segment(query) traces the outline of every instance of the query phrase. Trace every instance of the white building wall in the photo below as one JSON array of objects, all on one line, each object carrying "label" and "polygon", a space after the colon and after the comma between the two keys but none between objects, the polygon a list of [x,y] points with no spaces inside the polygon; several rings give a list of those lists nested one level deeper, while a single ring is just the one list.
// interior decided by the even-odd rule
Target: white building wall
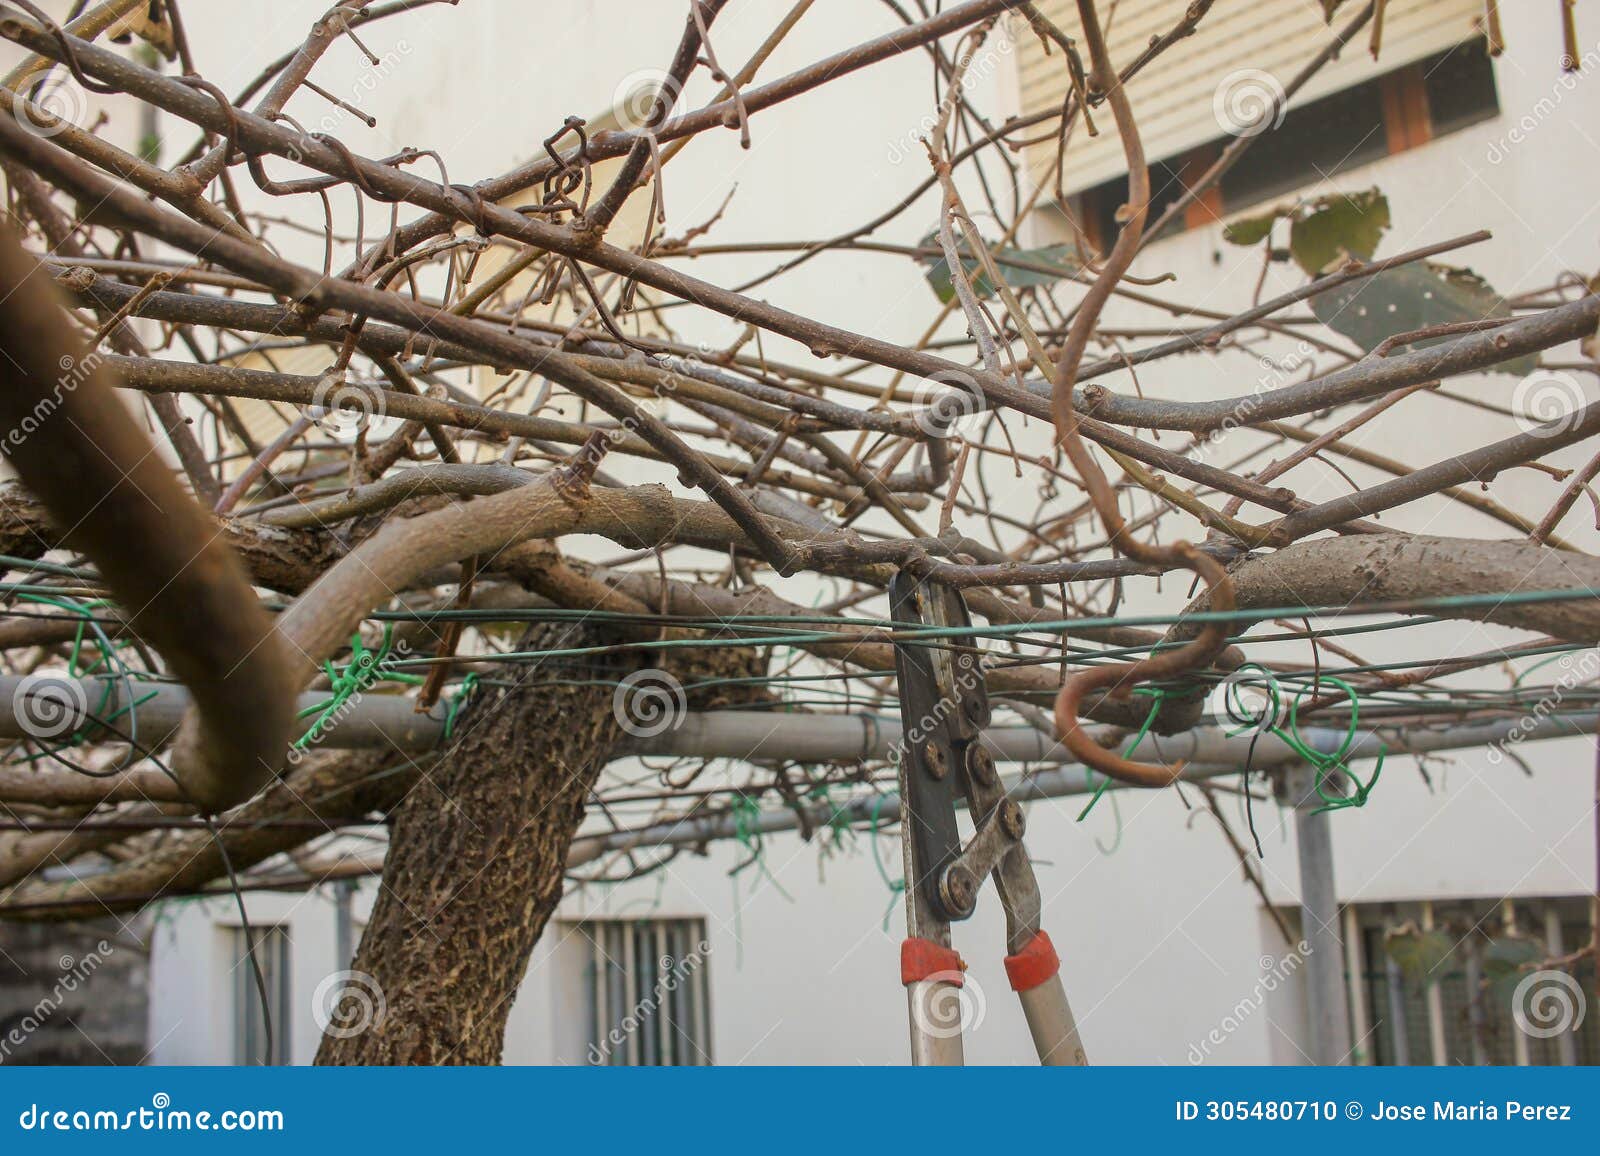
[{"label": "white building wall", "polygon": [[[1193,1046],[1227,1018],[1284,949],[1213,823],[1169,792],[1108,798],[1080,825],[1075,799],[1031,805],[1029,840],[1045,897],[1045,912],[1091,1059],[1113,1063],[1187,1063]],[[826,858],[791,834],[766,840],[765,868],[727,874],[748,852],[731,843],[676,860],[655,879],[568,894],[560,915],[698,915],[708,921],[715,1060],[720,1063],[900,1063],[908,1057],[897,959],[904,917],[877,873],[864,832],[849,852]],[[678,33],[682,5],[564,0],[531,8],[509,2],[423,12],[361,33],[377,52],[400,62],[361,102],[381,124],[346,136],[371,156],[408,144],[442,145],[452,181],[475,181],[528,156],[566,114],[604,108],[630,70],[659,68]],[[1338,178],[1338,188],[1383,187],[1396,217],[1383,254],[1488,226],[1496,239],[1459,255],[1507,294],[1546,284],[1564,268],[1591,274],[1600,262],[1592,187],[1600,97],[1590,74],[1563,85],[1557,24],[1540,6],[1502,5],[1508,49],[1496,65],[1502,117]],[[1580,894],[1592,888],[1595,857],[1589,744],[1569,741],[1527,750],[1535,778],[1467,751],[1433,764],[1431,791],[1408,758],[1392,759],[1370,806],[1333,816],[1340,895],[1350,901],[1485,895]],[[837,82],[754,119],[755,149],[743,153],[732,132],[696,142],[669,170],[667,197],[675,231],[709,217],[735,182],[739,189],[713,239],[829,236],[858,225],[896,199],[926,170],[912,139],[929,112],[929,64],[913,54]],[[237,917],[224,902],[169,905],[157,940],[151,1030],[155,1062],[229,1062],[227,992],[215,929]],[[918,270],[901,258],[836,253],[759,292],[779,304],[864,332],[909,342],[921,336],[934,304]],[[582,1062],[581,1005],[570,951],[555,923],[537,950],[507,1037],[508,1063]],[[213,80],[235,90],[325,7],[321,0],[268,5],[191,5],[186,17],[201,60],[233,59]],[[1003,931],[991,892],[957,935],[985,1009],[968,1042],[969,1062],[1028,1062],[1029,1039],[1000,967]],[[1229,311],[1251,298],[1260,257],[1225,245],[1215,225],[1153,245],[1135,271],[1178,275],[1162,293]],[[1433,398],[1414,399],[1355,437],[1358,444],[1421,464],[1507,434],[1506,420]],[[317,1036],[308,1000],[320,977],[333,969],[334,906],[326,896],[251,895],[252,919],[291,926],[295,948],[294,1060],[310,1061]],[[771,78],[894,26],[886,7],[820,0],[762,73]],[[1147,395],[1199,398],[1249,393],[1261,372],[1250,353],[1168,359],[1139,376]],[[1302,1029],[1293,992],[1281,993],[1209,1051],[1212,1063],[1295,1062]],[[1506,634],[1460,623],[1354,640],[1367,659],[1482,650]],[[1292,905],[1297,894],[1293,828],[1270,806],[1257,808],[1267,884],[1274,900]],[[725,63],[745,60],[784,6],[738,2],[716,23],[716,45]],[[1440,501],[1384,518],[1403,529],[1485,537],[1508,537],[1508,529]],[[1506,506],[1539,513],[1556,497],[1552,479],[1523,469],[1496,480],[1493,493]],[[771,267],[771,256],[702,259],[696,273],[727,285]],[[928,197],[881,232],[882,239],[914,244],[933,225],[936,201]],[[1341,479],[1308,466],[1290,480],[1308,498],[1343,492]],[[1451,383],[1476,397],[1508,401],[1513,378],[1487,375]],[[1155,593],[1131,589],[1134,613],[1181,606],[1183,582]],[[1002,66],[974,94],[980,108],[1005,107],[1009,82]],[[352,47],[339,45],[317,75],[338,78],[361,70]],[[1577,9],[1584,47],[1600,44],[1600,14]],[[1268,278],[1267,295],[1298,283],[1298,274],[1280,267]],[[697,335],[726,342],[734,328],[696,319]],[[1012,422],[1020,441],[1042,447],[1049,432]],[[899,844],[884,837],[879,854],[898,878]],[[804,361],[806,352],[769,339],[771,355]],[[1517,145],[1507,135],[1526,113],[1534,119]],[[690,105],[707,96],[702,80],[687,94]],[[458,123],[462,106],[482,113]]]}]

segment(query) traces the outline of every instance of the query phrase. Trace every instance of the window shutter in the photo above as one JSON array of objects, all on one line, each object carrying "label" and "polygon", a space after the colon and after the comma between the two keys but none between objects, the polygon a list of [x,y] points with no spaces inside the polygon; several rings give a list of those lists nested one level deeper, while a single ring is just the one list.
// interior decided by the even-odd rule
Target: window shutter
[{"label": "window shutter", "polygon": [[[1231,96],[1241,102],[1284,86],[1334,37],[1317,0],[1218,0],[1193,35],[1168,48],[1130,82],[1128,89],[1148,161],[1167,160],[1195,146],[1227,135],[1214,104]],[[1374,62],[1369,51],[1369,27],[1363,30],[1287,104],[1291,108],[1353,86],[1474,37],[1484,8],[1483,0],[1389,0],[1384,18],[1380,60]],[[1113,63],[1120,70],[1181,20],[1188,0],[1121,0],[1098,5]],[[1099,136],[1090,138],[1079,121],[1067,149],[1062,184],[1069,194],[1097,185],[1126,171],[1121,146],[1109,109],[1103,106],[1094,113]],[[1057,46],[1047,56],[1038,38],[1020,18],[1012,27],[1017,38],[1022,113],[1060,109],[1069,86],[1065,60]],[[1038,0],[1037,9],[1077,43],[1088,67],[1074,0]],[[1053,188],[1055,143],[1029,150],[1036,178]],[[1357,5],[1344,4],[1335,15],[1335,27],[1348,22]]]}]

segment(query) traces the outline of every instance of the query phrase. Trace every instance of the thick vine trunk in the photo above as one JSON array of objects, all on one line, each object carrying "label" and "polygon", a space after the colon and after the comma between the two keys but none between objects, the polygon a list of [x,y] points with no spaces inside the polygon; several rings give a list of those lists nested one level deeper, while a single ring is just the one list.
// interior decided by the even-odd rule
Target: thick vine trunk
[{"label": "thick vine trunk", "polygon": [[[567,849],[582,817],[584,801],[621,733],[604,673],[568,674],[566,681],[594,680],[598,685],[556,685],[546,664],[525,674],[518,688],[485,688],[463,718],[460,736],[433,773],[422,779],[396,813],[383,882],[352,968],[357,974],[335,1008],[315,1062],[319,1064],[402,1065],[495,1064],[501,1058],[506,1020],[535,942],[560,898]],[[592,631],[566,631],[562,646],[593,645]]]},{"label": "thick vine trunk", "polygon": [[[381,888],[344,992],[333,1004],[317,1063],[363,1065],[495,1064],[500,1061],[507,1018],[536,942],[561,898],[568,849],[583,817],[585,800],[624,730],[614,711],[615,681],[644,664],[635,658],[587,659],[570,668],[547,661],[532,671],[511,666],[501,677],[522,679],[523,687],[484,689],[463,720],[459,739],[396,812]],[[690,659],[667,664],[690,690],[672,709],[701,709],[731,700],[726,686],[694,691],[694,681],[755,675],[765,669],[764,657],[752,649],[689,651]],[[518,649],[548,649],[593,645],[607,641],[588,628],[542,627]]]}]

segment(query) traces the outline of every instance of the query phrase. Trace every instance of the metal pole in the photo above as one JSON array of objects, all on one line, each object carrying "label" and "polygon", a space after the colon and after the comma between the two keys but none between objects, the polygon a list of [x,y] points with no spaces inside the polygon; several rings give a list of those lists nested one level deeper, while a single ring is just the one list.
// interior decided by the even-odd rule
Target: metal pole
[{"label": "metal pole", "polygon": [[1385,968],[1387,1001],[1393,1066],[1403,1067],[1411,1065],[1402,972],[1398,962],[1386,955]]},{"label": "metal pole", "polygon": [[[1544,907],[1544,919],[1546,934],[1546,950],[1550,957],[1559,958],[1565,954],[1564,938],[1558,910],[1554,905],[1546,903]],[[1572,1029],[1561,1033],[1555,1037],[1560,1064],[1564,1066],[1576,1066],[1575,1033]]]},{"label": "metal pole", "polygon": [[[871,713],[794,714],[730,710],[683,713],[661,734],[624,740],[613,756],[673,756],[818,763],[882,760],[902,745],[901,720]],[[64,743],[77,732],[94,741],[116,741],[117,735],[95,726],[97,719],[112,718],[120,734],[136,733],[141,744],[154,747],[169,739],[193,701],[182,685],[113,678],[74,679],[43,672],[31,676],[0,675],[0,738],[34,737]],[[1345,728],[1302,727],[1299,738],[1314,750],[1328,754],[1343,750],[1350,761],[1390,755],[1493,746],[1515,732],[1519,741],[1592,736],[1600,722],[1600,710],[1541,717],[1529,728],[1516,719],[1444,727],[1410,726],[1360,730],[1348,747]],[[434,750],[442,743],[445,706],[417,715],[411,697],[374,691],[353,694],[324,724],[318,749]],[[1236,770],[1248,758],[1260,770],[1297,760],[1297,750],[1274,735],[1227,734],[1221,727],[1208,726],[1171,736],[1148,735],[1141,748],[1163,761]],[[1074,764],[1064,745],[1028,725],[986,727],[981,740],[998,763]],[[313,691],[299,696],[296,709],[315,713],[332,702],[329,693]],[[1091,727],[1093,737],[1110,739],[1122,732],[1112,727]]]},{"label": "metal pole", "polygon": [[[1444,1022],[1442,995],[1440,988],[1440,977],[1430,975],[1423,977],[1429,1018],[1430,1055],[1433,1066],[1446,1066],[1449,1061]],[[1422,901],[1422,931],[1427,932],[1434,930],[1434,914],[1431,901]]]},{"label": "metal pole", "polygon": [[1305,973],[1307,977],[1307,1006],[1310,1035],[1309,1054],[1313,1063],[1322,1066],[1348,1065],[1351,1050],[1344,965],[1329,816],[1315,790],[1315,771],[1299,764],[1283,775],[1284,787],[1294,806],[1297,836],[1300,878],[1302,937],[1308,946]]},{"label": "metal pole", "polygon": [[354,880],[341,880],[334,883],[335,901],[335,947],[339,970],[351,968],[355,953],[353,909],[353,900],[357,885]]},{"label": "metal pole", "polygon": [[1468,935],[1464,945],[1465,973],[1468,997],[1468,1017],[1472,1063],[1478,1066],[1483,1066],[1489,1063],[1485,1042],[1485,1030],[1484,997],[1481,960],[1475,935]]},{"label": "metal pole", "polygon": [[1358,915],[1355,906],[1347,906],[1344,911],[1344,928],[1347,978],[1346,991],[1350,1001],[1352,1033],[1354,1042],[1351,1062],[1358,1065],[1371,1065],[1372,1059],[1368,1044],[1371,1034],[1371,1023],[1366,990],[1366,964],[1363,938]]}]

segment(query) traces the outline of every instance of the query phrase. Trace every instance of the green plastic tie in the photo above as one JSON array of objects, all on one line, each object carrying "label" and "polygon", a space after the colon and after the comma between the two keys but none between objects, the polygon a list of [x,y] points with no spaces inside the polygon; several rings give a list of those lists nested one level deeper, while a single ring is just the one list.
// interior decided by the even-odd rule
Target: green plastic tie
[{"label": "green plastic tie", "polygon": [[448,741],[453,737],[455,724],[461,711],[478,687],[480,679],[478,673],[470,672],[463,679],[449,698],[442,733],[443,740]]},{"label": "green plastic tie", "polygon": [[293,750],[302,750],[320,740],[325,725],[340,712],[348,701],[380,681],[388,680],[411,684],[422,681],[419,677],[385,669],[384,665],[391,653],[393,625],[386,623],[382,643],[376,651],[367,650],[358,631],[351,637],[351,660],[341,667],[328,660],[323,664],[330,683],[330,697],[326,702],[299,710],[296,717],[302,719],[311,715],[317,715],[310,728],[291,745]]},{"label": "green plastic tie", "polygon": [[[1148,734],[1168,692],[1165,688],[1143,686],[1133,689],[1132,694],[1143,694],[1153,698],[1152,706],[1141,727],[1123,753],[1123,758],[1129,758]],[[1082,823],[1110,786],[1112,779],[1104,775],[1101,782],[1090,801],[1085,805],[1075,821]],[[1120,844],[1122,833],[1120,813],[1118,809],[1118,826],[1116,840],[1108,853],[1114,852]],[[1092,784],[1096,776],[1095,770],[1086,767],[1086,784]],[[1116,799],[1112,804],[1116,809]]]}]

